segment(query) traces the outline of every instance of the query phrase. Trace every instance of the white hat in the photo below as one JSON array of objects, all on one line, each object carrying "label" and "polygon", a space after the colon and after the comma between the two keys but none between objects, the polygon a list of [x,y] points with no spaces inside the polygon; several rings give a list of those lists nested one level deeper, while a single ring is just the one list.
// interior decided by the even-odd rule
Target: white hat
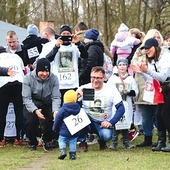
[{"label": "white hat", "polygon": [[119,32],[129,31],[129,29],[123,22],[118,29],[118,33]]}]

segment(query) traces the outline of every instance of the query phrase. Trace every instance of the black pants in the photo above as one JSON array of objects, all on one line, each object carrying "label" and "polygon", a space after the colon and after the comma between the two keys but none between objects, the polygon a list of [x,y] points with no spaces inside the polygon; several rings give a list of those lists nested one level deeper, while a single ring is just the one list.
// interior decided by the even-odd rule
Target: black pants
[{"label": "black pants", "polygon": [[167,129],[169,133],[170,131],[170,92],[168,92],[165,96],[165,103],[163,104],[158,104],[157,111],[157,119],[158,127],[158,131],[163,131],[164,133]]},{"label": "black pants", "polygon": [[6,124],[6,117],[9,103],[12,102],[14,106],[14,110],[16,119],[15,121],[16,131],[16,135],[17,133],[16,139],[20,140],[20,134],[22,126],[23,116],[23,102],[21,93],[22,89],[22,84],[15,82],[11,82],[0,88],[0,140],[2,140],[4,136],[4,132]]},{"label": "black pants", "polygon": [[38,143],[37,138],[36,138],[38,134],[38,130],[39,126],[41,129],[42,137],[43,141],[50,142],[52,139],[52,127],[53,123],[52,106],[50,105],[42,105],[42,106],[37,108],[42,109],[42,114],[44,115],[45,119],[39,119],[37,115],[35,113],[31,113],[26,110],[26,134],[29,139],[30,142],[28,143],[31,145],[37,145]]}]

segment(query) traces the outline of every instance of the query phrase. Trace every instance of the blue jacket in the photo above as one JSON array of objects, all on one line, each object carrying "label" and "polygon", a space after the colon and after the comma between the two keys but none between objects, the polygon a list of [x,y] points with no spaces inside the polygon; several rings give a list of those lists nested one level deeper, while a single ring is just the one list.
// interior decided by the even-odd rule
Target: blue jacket
[{"label": "blue jacket", "polygon": [[59,110],[56,116],[53,126],[52,130],[55,131],[57,131],[59,134],[60,135],[67,137],[77,137],[79,136],[79,132],[78,132],[72,136],[63,120],[64,119],[71,115],[76,115],[80,112],[80,108],[79,104],[75,103],[65,103]]}]

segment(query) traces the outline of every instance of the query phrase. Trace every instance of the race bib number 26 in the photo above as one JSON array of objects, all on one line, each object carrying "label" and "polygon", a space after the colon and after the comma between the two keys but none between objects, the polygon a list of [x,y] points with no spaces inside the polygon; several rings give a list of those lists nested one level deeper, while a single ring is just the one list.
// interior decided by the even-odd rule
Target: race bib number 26
[{"label": "race bib number 26", "polygon": [[64,121],[67,127],[71,134],[72,135],[73,135],[85,127],[91,123],[91,122],[87,115],[83,109],[81,109],[79,113],[80,114],[75,115],[77,116],[71,115],[68,117],[64,119]]}]

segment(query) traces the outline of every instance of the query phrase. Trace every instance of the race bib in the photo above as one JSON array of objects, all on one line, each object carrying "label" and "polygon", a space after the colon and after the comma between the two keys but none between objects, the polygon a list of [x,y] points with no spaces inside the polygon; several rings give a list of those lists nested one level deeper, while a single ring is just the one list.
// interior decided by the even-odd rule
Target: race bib
[{"label": "race bib", "polygon": [[67,72],[63,73],[59,73],[59,76],[58,76],[60,84],[72,84],[76,82],[76,72]]},{"label": "race bib", "polygon": [[64,119],[64,121],[68,129],[71,134],[72,135],[73,135],[85,127],[91,123],[90,119],[89,118],[85,112],[84,109],[81,109],[79,113],[80,114],[75,115],[77,116],[71,115],[68,117]]},{"label": "race bib", "polygon": [[39,56],[39,52],[37,47],[32,47],[34,48],[31,48],[27,50],[28,54],[28,57],[31,58]]}]

